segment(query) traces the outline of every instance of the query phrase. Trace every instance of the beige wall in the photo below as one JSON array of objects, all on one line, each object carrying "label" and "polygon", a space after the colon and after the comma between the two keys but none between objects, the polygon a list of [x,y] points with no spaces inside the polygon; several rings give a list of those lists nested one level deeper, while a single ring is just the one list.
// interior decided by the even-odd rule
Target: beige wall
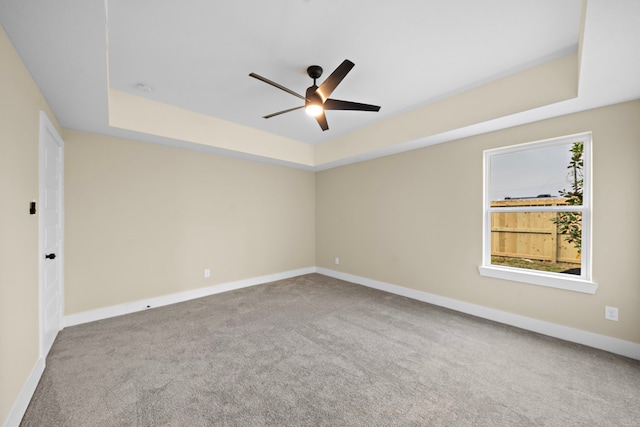
[{"label": "beige wall", "polygon": [[[308,172],[72,131],[65,131],[65,315],[243,279],[316,265],[639,343],[640,339],[640,290],[636,265],[640,257],[639,191],[640,173],[640,100],[527,125],[318,173]],[[481,277],[476,270],[481,261],[482,149],[593,130],[594,174],[594,279],[601,285],[594,296]],[[0,27],[0,228],[0,421],[5,419],[38,360],[38,218],[28,214],[29,201],[38,199],[38,114],[43,109],[59,128],[45,100]],[[620,307],[620,322],[603,320],[604,304]],[[203,279],[203,268],[212,268],[212,278]],[[339,266],[332,264],[335,256],[342,258]]]},{"label": "beige wall", "polygon": [[[640,211],[640,167],[640,100],[521,126],[322,172],[316,175],[316,266],[323,267],[592,332],[640,343],[640,289],[637,265],[640,258],[640,223],[637,218]],[[593,131],[593,277],[600,285],[595,296],[479,276],[477,267],[482,261],[482,182],[483,149],[498,147],[577,133]],[[604,305],[620,307],[620,320],[615,322],[604,320]],[[332,263],[336,256],[341,257],[339,266]]]},{"label": "beige wall", "polygon": [[[73,131],[65,131],[65,275],[65,315],[218,284],[313,266],[315,262],[314,224],[315,220],[314,173],[306,171]],[[205,280],[203,272],[206,267],[212,269],[212,277]]]},{"label": "beige wall", "polygon": [[29,214],[29,203],[33,200],[38,200],[39,116],[40,109],[45,111],[56,126],[56,121],[39,90],[0,26],[0,245],[0,422],[4,421],[39,358],[39,323],[38,217]]}]

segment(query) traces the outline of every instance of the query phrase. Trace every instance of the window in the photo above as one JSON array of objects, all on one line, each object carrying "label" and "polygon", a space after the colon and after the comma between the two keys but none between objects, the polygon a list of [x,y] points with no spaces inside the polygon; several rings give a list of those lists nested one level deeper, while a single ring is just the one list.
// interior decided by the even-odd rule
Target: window
[{"label": "window", "polygon": [[594,294],[597,286],[591,279],[591,249],[590,245],[591,183],[591,134],[581,134],[484,151],[484,192],[483,265],[479,267],[480,275]]}]

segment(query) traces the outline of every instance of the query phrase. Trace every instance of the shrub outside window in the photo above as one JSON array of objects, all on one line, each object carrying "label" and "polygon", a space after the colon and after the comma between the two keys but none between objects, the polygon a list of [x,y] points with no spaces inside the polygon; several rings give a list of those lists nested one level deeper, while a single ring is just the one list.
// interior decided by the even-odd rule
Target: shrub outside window
[{"label": "shrub outside window", "polygon": [[594,293],[598,286],[591,281],[590,215],[591,211],[591,134],[585,133],[484,151],[484,206],[483,265],[479,267],[481,275],[581,292]]}]

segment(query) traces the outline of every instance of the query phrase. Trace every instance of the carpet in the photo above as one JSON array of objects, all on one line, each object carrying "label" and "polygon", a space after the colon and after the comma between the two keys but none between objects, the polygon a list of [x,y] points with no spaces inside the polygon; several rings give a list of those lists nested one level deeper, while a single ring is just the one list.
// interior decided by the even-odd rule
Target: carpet
[{"label": "carpet", "polygon": [[46,368],[20,426],[92,426],[494,426],[640,426],[640,362],[635,360],[511,327],[317,274],[312,274],[67,328],[59,334],[48,357]]}]

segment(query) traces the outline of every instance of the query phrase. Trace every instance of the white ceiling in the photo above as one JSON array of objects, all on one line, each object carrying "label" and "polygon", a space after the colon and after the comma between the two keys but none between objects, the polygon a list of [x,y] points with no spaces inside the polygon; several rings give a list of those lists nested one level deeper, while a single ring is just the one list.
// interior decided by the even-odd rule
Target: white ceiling
[{"label": "white ceiling", "polygon": [[[579,48],[582,0],[401,0],[397,1],[345,0],[179,0],[169,1],[147,0],[1,0],[0,21],[63,127],[166,144],[163,138],[108,127],[107,87],[311,144],[329,140],[462,91],[573,52]],[[520,117],[519,122],[640,98],[640,0],[588,0],[583,41],[579,99]],[[301,105],[301,100],[248,76],[252,71],[302,94],[311,83],[305,69],[310,65],[321,64],[327,77],[345,58],[357,64],[331,97],[383,106],[380,112],[328,111],[329,130],[325,132],[302,109],[266,120],[262,115]],[[154,89],[147,93],[136,87],[141,83]]]}]

